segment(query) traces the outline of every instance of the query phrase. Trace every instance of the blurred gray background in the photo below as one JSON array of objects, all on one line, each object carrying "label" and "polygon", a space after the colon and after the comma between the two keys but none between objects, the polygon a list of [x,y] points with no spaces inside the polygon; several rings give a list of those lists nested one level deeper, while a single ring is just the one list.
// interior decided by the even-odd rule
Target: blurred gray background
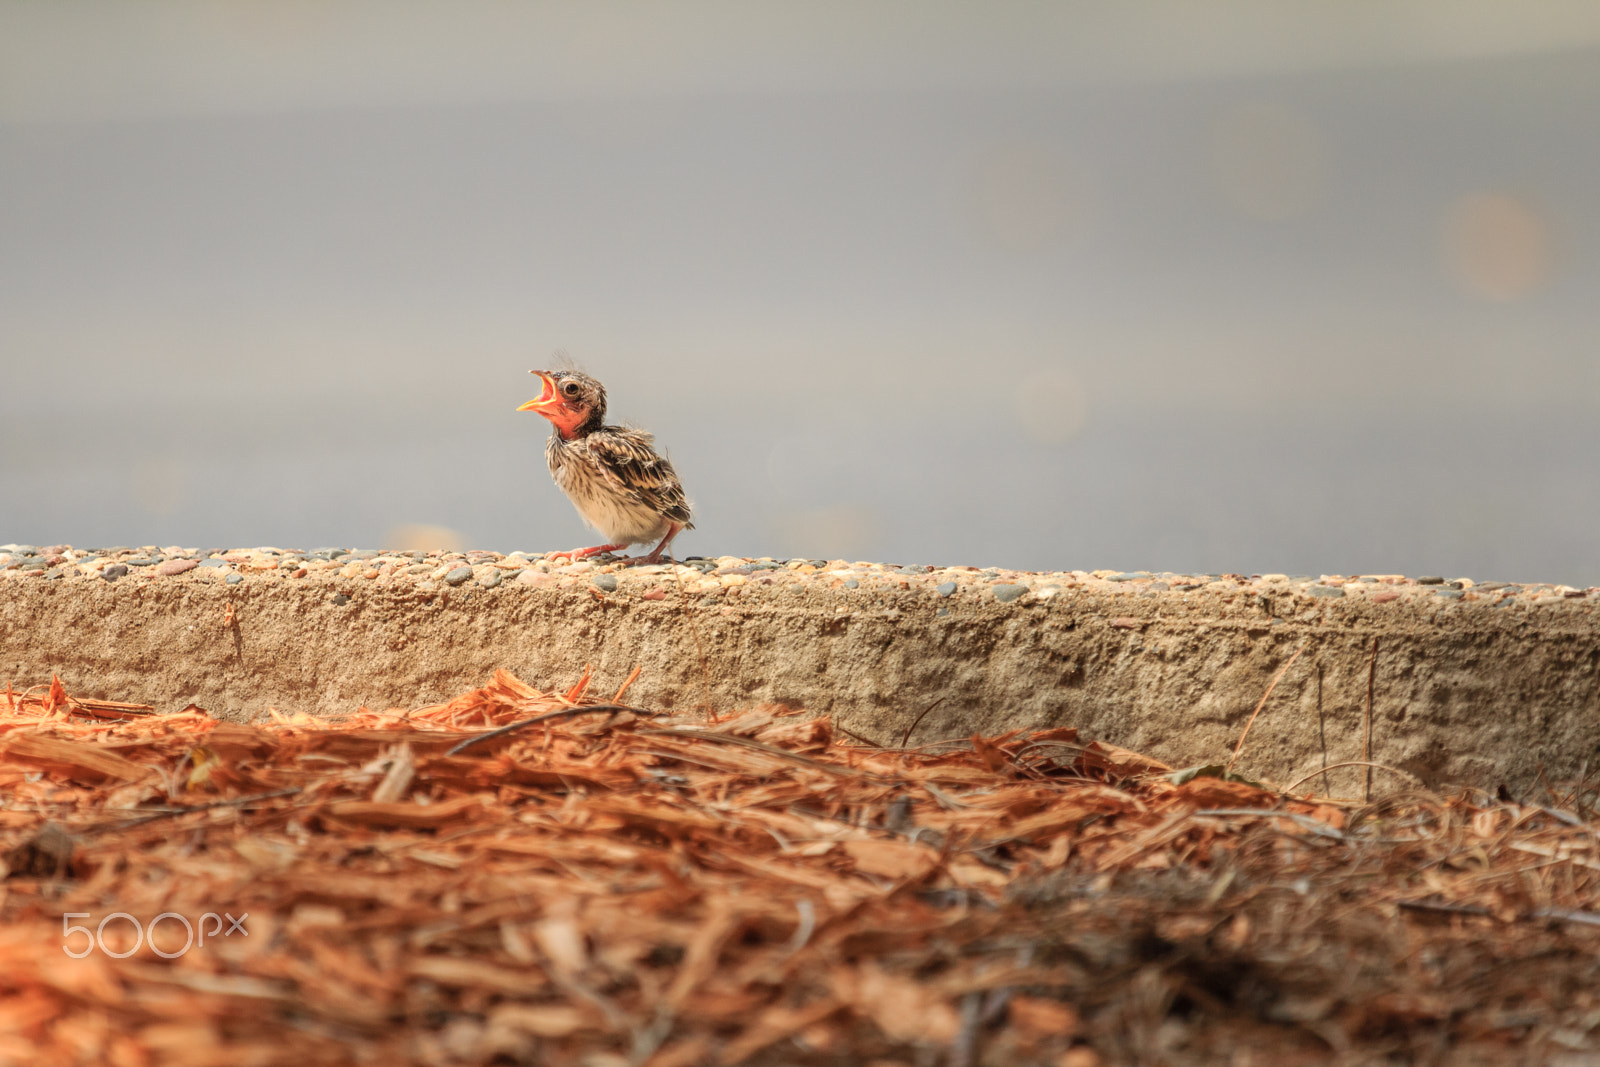
[{"label": "blurred gray background", "polygon": [[115,545],[565,548],[593,542],[543,469],[544,420],[515,411],[559,348],[608,384],[614,415],[657,432],[698,506],[678,551],[1045,568],[1416,574],[1600,584],[1600,423],[1600,5],[1586,2],[882,3],[128,3],[0,2],[0,541]]}]

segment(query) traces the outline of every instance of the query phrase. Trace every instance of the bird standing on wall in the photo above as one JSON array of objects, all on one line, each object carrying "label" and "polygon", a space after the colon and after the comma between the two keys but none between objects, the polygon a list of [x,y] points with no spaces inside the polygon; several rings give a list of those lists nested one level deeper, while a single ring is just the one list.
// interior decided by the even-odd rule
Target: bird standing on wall
[{"label": "bird standing on wall", "polygon": [[543,385],[541,395],[516,409],[536,412],[550,421],[554,429],[545,449],[552,478],[573,503],[583,520],[612,543],[560,553],[574,560],[660,539],[653,552],[630,563],[656,563],[681,529],[692,528],[690,503],[670,462],[655,451],[651,433],[627,427],[605,425],[606,393],[600,382],[578,371],[532,371]]}]

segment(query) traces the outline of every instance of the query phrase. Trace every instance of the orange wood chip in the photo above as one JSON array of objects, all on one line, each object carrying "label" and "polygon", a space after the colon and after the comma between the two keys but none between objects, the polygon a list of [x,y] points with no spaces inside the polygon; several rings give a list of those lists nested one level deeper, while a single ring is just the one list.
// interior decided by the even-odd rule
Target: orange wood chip
[{"label": "orange wood chip", "polygon": [[[772,705],[715,716],[600,708],[585,692],[622,693],[631,679],[585,672],[534,685],[504,671],[456,699],[408,711],[359,709],[341,722],[279,712],[254,725],[215,722],[198,709],[163,715],[106,715],[53,679],[0,702],[0,1062],[227,1065],[344,1062],[469,1064],[1004,1063],[1094,1064],[1096,1040],[1113,1063],[1146,1055],[1150,1033],[1197,1062],[1277,1035],[1272,1062],[1316,1062],[1335,1042],[1363,1062],[1393,1053],[1395,1036],[1420,1026],[1509,1048],[1503,1032],[1556,1034],[1570,1051],[1592,1027],[1591,970],[1600,945],[1600,837],[1582,789],[1524,804],[1484,797],[1402,797],[1371,806],[1202,776],[1174,786],[1165,763],[1060,727],[902,749],[858,745],[826,720]],[[448,756],[460,742],[509,726],[519,727]],[[1245,1026],[1224,1040],[1196,1026]]]}]

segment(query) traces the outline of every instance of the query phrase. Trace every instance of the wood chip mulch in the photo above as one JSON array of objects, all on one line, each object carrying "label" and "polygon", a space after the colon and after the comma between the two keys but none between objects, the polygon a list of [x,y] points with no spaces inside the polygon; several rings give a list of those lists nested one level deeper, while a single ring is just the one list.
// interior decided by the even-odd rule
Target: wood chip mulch
[{"label": "wood chip mulch", "polygon": [[789,709],[767,707],[709,719],[594,699],[584,678],[566,691],[541,691],[502,671],[480,690],[414,712],[361,710],[338,723],[284,714],[253,726],[69,696],[59,684],[0,694],[0,1063],[147,1065],[406,1064],[805,1064],[1396,1063],[1600,1063],[1600,824],[1584,787],[1528,799],[1407,794],[1367,804],[1286,794],[1227,777],[1174,775],[1158,762],[1057,728],[906,749],[874,748]]}]

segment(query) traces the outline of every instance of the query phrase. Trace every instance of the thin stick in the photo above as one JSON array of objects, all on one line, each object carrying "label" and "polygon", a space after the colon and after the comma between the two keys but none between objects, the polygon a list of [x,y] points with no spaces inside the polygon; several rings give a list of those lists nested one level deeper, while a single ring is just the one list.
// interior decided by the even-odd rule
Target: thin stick
[{"label": "thin stick", "polygon": [[1287,671],[1309,646],[1308,641],[1288,660],[1273,679],[1249,719],[1236,746],[1235,752],[1225,768],[1230,772],[1242,752],[1245,740],[1254,722],[1270,697],[1276,686]]},{"label": "thin stick", "polygon": [[[655,736],[710,742],[745,748],[765,753],[774,757],[839,776],[883,780],[882,776],[853,768],[827,763],[790,750],[737,735],[711,732],[699,729],[690,729],[670,727],[646,727],[636,730],[637,735],[644,737]],[[671,758],[681,758],[674,754],[669,754]]]},{"label": "thin stick", "polygon": [[[1328,757],[1325,730],[1325,718],[1323,710],[1323,668],[1320,661],[1317,665],[1317,709],[1319,740],[1321,751],[1323,768],[1326,768]],[[1324,777],[1322,786],[1325,795],[1331,790],[1324,771]]]},{"label": "thin stick", "polygon": [[1539,918],[1557,919],[1577,923],[1600,926],[1600,913],[1568,909],[1552,908],[1539,908],[1530,913],[1530,917]]},{"label": "thin stick", "polygon": [[464,740],[446,751],[445,756],[452,756],[482,742],[494,739],[535,724],[559,718],[588,713],[627,711],[642,715],[661,715],[666,713],[617,704],[600,704],[565,708],[541,714]]},{"label": "thin stick", "polygon": [[1278,809],[1249,808],[1227,809],[1201,809],[1191,812],[1193,816],[1245,818],[1276,818],[1288,820],[1319,836],[1342,841],[1346,839],[1346,835],[1322,822],[1313,818]]},{"label": "thin stick", "polygon": [[73,711],[93,717],[102,717],[112,715],[130,716],[149,715],[154,712],[154,707],[150,705],[86,699],[71,697],[70,706]]},{"label": "thin stick", "polygon": [[81,833],[87,834],[110,830],[122,831],[145,823],[200,811],[229,807],[242,807],[259,801],[296,795],[302,792],[302,787],[296,786],[265,793],[183,807],[175,807],[152,812],[147,809],[127,809],[137,817],[112,823],[105,823],[84,828]]},{"label": "thin stick", "polygon": [[[1361,757],[1362,761],[1370,761],[1370,750],[1372,734],[1372,717],[1376,660],[1379,638],[1375,635],[1369,660],[1369,670],[1364,717],[1364,730]],[[1372,767],[1368,766],[1365,772],[1364,801],[1371,802]]]},{"label": "thin stick", "polygon": [[1425,786],[1424,782],[1418,777],[1398,768],[1381,763],[1361,760],[1352,760],[1332,764],[1306,775],[1279,791],[1286,794],[1290,793],[1299,785],[1329,770],[1358,766],[1374,769],[1384,770],[1408,780],[1419,787]]},{"label": "thin stick", "polygon": [[884,746],[873,740],[834,723],[833,728],[855,739],[876,749],[882,749]]},{"label": "thin stick", "polygon": [[920,713],[905,732],[900,743],[899,748],[904,749],[909,741],[910,737],[916,728],[927,714],[944,701],[945,697],[942,696],[937,699]]},{"label": "thin stick", "polygon": [[1421,900],[1402,900],[1397,902],[1397,906],[1403,909],[1451,914],[1478,916],[1487,916],[1491,914],[1488,908],[1480,905],[1467,905]]}]

